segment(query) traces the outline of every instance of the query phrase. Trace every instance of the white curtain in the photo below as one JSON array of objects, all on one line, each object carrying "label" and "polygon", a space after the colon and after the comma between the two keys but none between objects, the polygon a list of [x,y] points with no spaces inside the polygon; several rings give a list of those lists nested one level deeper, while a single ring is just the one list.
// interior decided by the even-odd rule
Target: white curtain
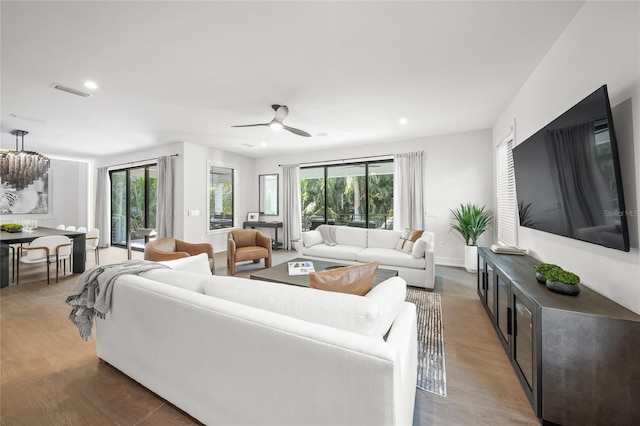
[{"label": "white curtain", "polygon": [[156,229],[158,238],[167,237],[173,237],[173,231],[173,169],[171,156],[158,157],[158,173],[157,196],[157,206]]},{"label": "white curtain", "polygon": [[287,250],[294,249],[293,242],[299,240],[301,236],[300,177],[300,169],[298,164],[292,165],[283,165],[283,207],[282,211],[283,221],[283,248]]},{"label": "white curtain", "polygon": [[423,173],[424,169],[423,162],[423,151],[417,152],[394,154],[394,229],[399,230],[404,230],[405,228],[420,229],[424,229]]},{"label": "white curtain", "polygon": [[109,175],[107,167],[102,167],[97,170],[96,202],[95,219],[95,226],[100,232],[99,246],[102,248],[109,247],[111,242],[110,233],[110,186]]}]

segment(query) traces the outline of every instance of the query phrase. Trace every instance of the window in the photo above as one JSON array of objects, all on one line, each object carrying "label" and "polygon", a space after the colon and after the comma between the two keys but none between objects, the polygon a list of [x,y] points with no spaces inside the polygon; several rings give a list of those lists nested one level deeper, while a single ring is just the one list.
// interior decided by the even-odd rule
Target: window
[{"label": "window", "polygon": [[[514,140],[513,134],[511,134],[497,146],[497,152],[497,239],[499,243],[506,245],[513,246],[517,246],[517,229],[518,223],[516,219],[516,208],[515,185],[513,165],[513,157],[512,152]],[[519,210],[521,214],[526,210],[525,206],[520,206]]]},{"label": "window", "polygon": [[[155,228],[156,224],[157,198],[157,164],[110,171],[111,191],[111,245],[126,247],[128,232],[141,228]],[[132,248],[137,249],[142,249],[149,238],[132,235]]]},{"label": "window", "polygon": [[322,223],[359,227],[393,229],[393,160],[378,161],[301,168],[301,191],[302,223],[303,229],[314,229]]},{"label": "window", "polygon": [[235,173],[234,169],[216,166],[209,164],[209,196],[208,200],[209,224],[209,231],[234,227],[235,223],[234,216],[234,179]]}]

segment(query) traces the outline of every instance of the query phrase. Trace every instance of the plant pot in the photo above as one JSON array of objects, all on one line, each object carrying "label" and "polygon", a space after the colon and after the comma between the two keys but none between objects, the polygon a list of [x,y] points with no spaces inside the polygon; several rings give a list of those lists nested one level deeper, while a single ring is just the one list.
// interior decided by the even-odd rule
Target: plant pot
[{"label": "plant pot", "polygon": [[580,288],[578,284],[569,284],[558,281],[551,281],[547,280],[546,285],[548,289],[554,292],[565,295],[577,296],[580,292]]},{"label": "plant pot", "polygon": [[547,280],[544,274],[540,273],[541,272],[536,272],[535,275],[537,281],[542,284],[546,284]]},{"label": "plant pot", "polygon": [[473,273],[477,273],[477,246],[470,246],[466,245],[465,248],[465,268],[467,272]]}]

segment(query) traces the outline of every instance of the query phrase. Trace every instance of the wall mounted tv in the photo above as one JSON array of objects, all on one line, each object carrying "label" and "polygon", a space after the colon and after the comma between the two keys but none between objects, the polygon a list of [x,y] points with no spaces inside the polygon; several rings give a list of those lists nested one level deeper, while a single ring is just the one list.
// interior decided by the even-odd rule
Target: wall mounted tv
[{"label": "wall mounted tv", "polygon": [[606,85],[604,85],[513,149],[514,168],[520,225],[526,227],[572,238],[624,251],[629,251],[629,239],[617,146]]}]

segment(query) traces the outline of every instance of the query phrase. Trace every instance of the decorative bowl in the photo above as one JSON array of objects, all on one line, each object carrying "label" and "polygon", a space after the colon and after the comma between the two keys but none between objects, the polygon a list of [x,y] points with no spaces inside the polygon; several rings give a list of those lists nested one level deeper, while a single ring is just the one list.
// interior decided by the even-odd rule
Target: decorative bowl
[{"label": "decorative bowl", "polygon": [[553,281],[547,280],[546,285],[548,289],[554,292],[565,295],[577,296],[580,292],[580,288],[578,284],[569,284],[558,281]]}]

